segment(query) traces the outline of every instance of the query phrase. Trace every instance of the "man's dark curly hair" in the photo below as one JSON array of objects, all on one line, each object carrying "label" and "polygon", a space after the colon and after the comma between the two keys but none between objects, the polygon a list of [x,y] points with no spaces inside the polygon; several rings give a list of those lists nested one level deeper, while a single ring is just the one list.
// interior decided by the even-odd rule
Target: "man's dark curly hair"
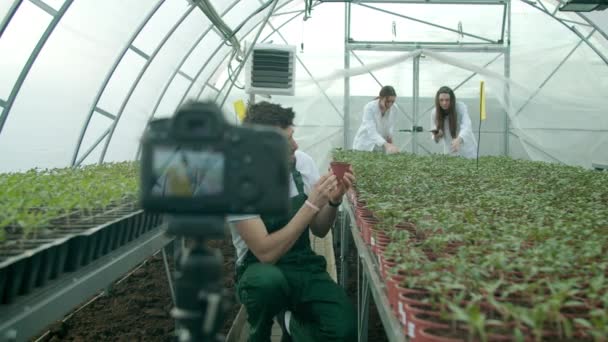
[{"label": "man's dark curly hair", "polygon": [[292,108],[284,108],[279,105],[263,101],[261,102],[249,105],[247,109],[246,115],[243,121],[245,123],[267,125],[283,128],[284,129],[293,125],[293,121],[295,114]]}]

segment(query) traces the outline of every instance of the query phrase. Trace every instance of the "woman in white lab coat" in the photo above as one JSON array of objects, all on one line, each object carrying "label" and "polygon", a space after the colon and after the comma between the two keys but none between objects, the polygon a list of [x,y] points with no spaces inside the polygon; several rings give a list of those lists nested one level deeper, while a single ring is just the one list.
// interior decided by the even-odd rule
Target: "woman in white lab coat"
[{"label": "woman in white lab coat", "polygon": [[392,86],[387,85],[382,87],[378,97],[364,106],[362,122],[354,138],[353,147],[354,150],[370,151],[384,151],[387,153],[397,153],[398,149],[393,143],[394,127],[396,120],[397,112],[395,103],[396,99],[396,92]]},{"label": "woman in white lab coat", "polygon": [[454,93],[452,89],[446,86],[442,86],[437,92],[435,99],[435,112],[432,116],[432,137],[436,143],[443,139],[444,147],[444,154],[449,154],[455,156],[461,156],[467,158],[475,158],[477,150],[477,142],[473,133],[472,128],[471,120],[468,113],[467,107],[464,103],[457,101]]}]

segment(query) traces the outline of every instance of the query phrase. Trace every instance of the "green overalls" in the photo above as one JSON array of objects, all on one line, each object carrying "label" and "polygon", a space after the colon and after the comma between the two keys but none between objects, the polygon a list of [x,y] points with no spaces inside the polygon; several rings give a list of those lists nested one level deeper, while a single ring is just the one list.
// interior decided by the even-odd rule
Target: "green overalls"
[{"label": "green overalls", "polygon": [[[243,263],[237,267],[237,294],[242,304],[246,306],[250,328],[250,342],[269,341],[274,317],[282,310],[288,310],[292,312],[289,328],[293,341],[297,342],[310,341],[356,341],[356,312],[351,302],[342,288],[333,281],[327,272],[325,258],[314,253],[310,246],[308,227],[288,252],[274,264],[261,263],[249,250]],[[299,194],[291,199],[291,211],[287,217],[261,217],[269,233],[276,231],[285,226],[297,212],[307,199],[301,173],[294,169],[292,175]]]}]

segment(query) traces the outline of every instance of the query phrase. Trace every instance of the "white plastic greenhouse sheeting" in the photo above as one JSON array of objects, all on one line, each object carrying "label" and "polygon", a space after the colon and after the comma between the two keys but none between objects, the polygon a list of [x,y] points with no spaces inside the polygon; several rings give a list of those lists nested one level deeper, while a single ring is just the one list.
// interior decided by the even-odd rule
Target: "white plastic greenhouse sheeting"
[{"label": "white plastic greenhouse sheeting", "polygon": [[[102,92],[96,107],[120,117],[105,157],[106,161],[130,160],[135,157],[143,127],[150,116],[169,116],[186,99],[223,99],[230,89],[224,109],[228,118],[234,120],[232,101],[249,98],[243,90],[224,84],[228,78],[227,65],[231,50],[210,27],[210,22],[198,8],[191,9],[187,0],[166,0],[133,42],[133,46],[152,58],[150,62],[129,48],[113,74],[109,73],[134,32],[158,1],[75,1],[45,44],[23,84],[0,134],[0,172],[22,170],[34,167],[60,167],[70,165],[75,146],[98,93]],[[562,24],[527,4],[517,1],[513,5],[510,62],[510,97],[506,97],[503,80],[504,58],[496,53],[437,53],[434,59],[429,52],[420,62],[420,111],[416,124],[429,128],[431,100],[440,85],[456,86],[475,72],[479,72],[455,92],[468,105],[477,131],[477,107],[479,80],[485,80],[488,93],[488,120],[482,124],[481,153],[486,154],[503,154],[505,111],[511,119],[509,153],[514,157],[559,162],[589,167],[593,158],[608,158],[608,120],[604,103],[608,88],[608,66],[586,43],[579,44],[580,39]],[[314,156],[322,170],[326,168],[330,150],[343,144],[344,83],[341,77],[330,82],[313,83],[308,72],[318,80],[344,68],[344,5],[324,3],[315,7],[309,20],[302,22],[301,17],[281,25],[304,8],[304,1],[279,1],[275,13],[258,40],[298,46],[296,97],[273,96],[271,101],[294,107],[296,114],[296,137],[302,149]],[[6,102],[20,72],[51,17],[31,2],[24,1],[0,39],[0,99]],[[474,39],[369,9],[353,4],[351,36],[356,40],[470,41]],[[395,4],[373,5],[380,8],[405,13],[455,29],[461,23],[465,31],[495,39],[500,36],[501,12],[472,5],[408,5],[405,10]],[[355,56],[367,65],[400,59],[398,63],[372,71],[381,84],[395,85],[403,111],[397,128],[411,128],[413,83],[412,60],[403,57],[404,53],[357,51]],[[350,107],[350,140],[359,123],[363,104],[377,95],[380,85],[366,72],[355,71],[360,64],[353,54],[351,58]],[[262,4],[258,0],[236,1],[211,1],[229,26],[235,28]],[[79,157],[110,127],[113,120],[94,112],[80,148]],[[267,13],[263,11],[250,19],[236,35],[247,48],[254,39]],[[576,27],[590,41],[601,54],[608,56],[607,38],[584,24]],[[425,134],[418,134],[419,154],[439,151]],[[397,142],[405,150],[412,151],[412,133],[398,133]],[[103,148],[103,141],[83,162],[96,163]],[[0,1],[0,18],[4,18],[13,2]],[[183,15],[184,20],[160,47],[162,40]],[[62,5],[63,0],[44,1],[57,11]],[[606,17],[606,11],[586,15],[596,21]],[[584,21],[578,15],[559,13],[578,22]],[[102,91],[103,80],[110,75],[107,87]],[[240,74],[237,85],[243,85],[244,75]],[[231,68],[236,69],[239,64],[233,59]],[[132,95],[126,97],[136,81]],[[494,59],[485,69],[478,69]],[[391,31],[395,21],[395,36]]]}]

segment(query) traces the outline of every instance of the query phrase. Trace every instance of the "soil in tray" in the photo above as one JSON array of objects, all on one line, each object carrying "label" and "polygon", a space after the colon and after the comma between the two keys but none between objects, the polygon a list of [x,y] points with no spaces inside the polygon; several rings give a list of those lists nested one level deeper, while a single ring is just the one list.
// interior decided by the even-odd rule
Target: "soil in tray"
[{"label": "soil in tray", "polygon": [[[140,268],[119,284],[115,285],[109,296],[103,296],[74,314],[64,323],[57,323],[48,328],[52,331],[42,341],[173,341],[174,322],[169,313],[172,307],[171,297],[161,253],[147,260],[144,266]],[[210,246],[221,250],[224,257],[224,285],[230,295],[234,296],[234,249],[230,238],[220,241],[209,241]],[[240,307],[233,302],[223,328],[223,333],[227,334]],[[172,259],[169,262],[172,267]]]}]

